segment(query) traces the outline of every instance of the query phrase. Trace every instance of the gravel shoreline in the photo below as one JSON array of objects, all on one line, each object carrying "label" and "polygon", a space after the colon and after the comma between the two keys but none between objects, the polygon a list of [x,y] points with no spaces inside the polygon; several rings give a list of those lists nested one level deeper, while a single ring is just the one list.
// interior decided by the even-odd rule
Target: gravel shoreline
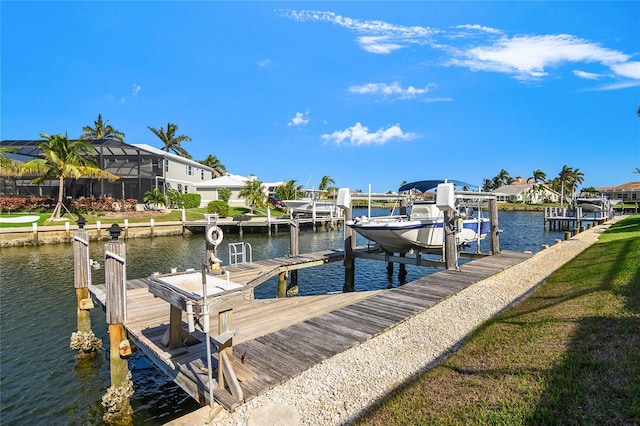
[{"label": "gravel shoreline", "polygon": [[[435,365],[458,348],[468,334],[484,321],[523,299],[556,270],[595,242],[603,231],[622,217],[618,217],[603,225],[597,226],[543,250],[521,263],[473,285],[383,333],[318,364],[279,386],[245,403],[232,413],[223,411],[212,420],[211,425],[339,425],[348,423],[378,399],[413,376]],[[188,419],[182,418],[173,424],[180,424]],[[205,406],[200,413],[209,412]],[[192,417],[191,424],[198,421]]]}]

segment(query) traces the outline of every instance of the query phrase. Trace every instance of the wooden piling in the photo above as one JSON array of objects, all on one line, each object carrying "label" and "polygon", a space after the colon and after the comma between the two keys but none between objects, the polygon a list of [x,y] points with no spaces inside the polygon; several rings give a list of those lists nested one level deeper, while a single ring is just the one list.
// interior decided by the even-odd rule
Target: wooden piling
[{"label": "wooden piling", "polygon": [[[299,256],[299,219],[295,218],[290,221],[290,256]],[[287,290],[289,293],[296,295],[298,294],[298,270],[293,270],[289,272],[290,277],[290,281]]]},{"label": "wooden piling", "polygon": [[33,222],[35,223],[32,223],[32,237],[34,245],[38,245],[38,227],[37,222]]},{"label": "wooden piling", "polygon": [[[345,252],[344,256],[345,280],[343,288],[343,292],[355,292],[355,263],[353,255],[353,250],[356,244],[355,232],[351,227],[345,226],[344,229],[344,248]],[[350,207],[344,209],[345,218],[345,222],[352,220],[352,210]]]},{"label": "wooden piling", "polygon": [[74,263],[74,284],[77,306],[77,332],[72,333],[70,347],[79,351],[78,356],[81,357],[92,354],[102,347],[102,341],[95,336],[91,328],[90,309],[94,307],[90,297],[88,288],[91,283],[91,278],[89,252],[89,236],[88,231],[84,229],[85,221],[81,215],[77,222],[78,228],[74,233],[73,243]]},{"label": "wooden piling", "polygon": [[444,244],[445,266],[447,270],[453,269],[457,269],[457,258],[456,235],[454,222],[456,221],[452,211],[444,210],[443,228],[444,234]]},{"label": "wooden piling", "polygon": [[496,198],[490,198],[488,202],[490,225],[490,244],[491,242],[490,254],[493,255],[498,254],[500,251],[499,233],[498,214],[498,206]]},{"label": "wooden piling", "polygon": [[110,235],[112,240],[105,244],[105,276],[106,318],[108,327],[110,346],[110,368],[111,386],[103,398],[103,405],[108,407],[104,419],[111,418],[119,419],[129,417],[131,413],[129,398],[133,393],[126,356],[132,352],[123,326],[126,319],[126,245],[118,240],[121,230],[117,224],[113,224],[110,229]]}]

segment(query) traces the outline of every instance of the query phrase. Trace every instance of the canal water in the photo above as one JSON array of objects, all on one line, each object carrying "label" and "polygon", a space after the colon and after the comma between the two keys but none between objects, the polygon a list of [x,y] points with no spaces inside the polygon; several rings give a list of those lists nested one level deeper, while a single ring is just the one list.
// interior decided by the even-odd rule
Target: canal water
[{"label": "canal water", "polygon": [[[108,356],[105,349],[89,360],[75,360],[75,351],[69,348],[69,337],[76,329],[76,303],[73,285],[73,253],[71,243],[0,249],[0,425],[19,425],[28,423],[84,425],[103,424],[101,399],[110,383]],[[135,393],[132,399],[135,425],[162,424],[197,408],[197,404],[162,373],[143,362],[131,361]],[[127,278],[146,277],[154,272],[168,273],[171,269],[200,268],[205,246],[203,235],[127,240]],[[563,237],[563,233],[545,231],[542,212],[500,212],[499,219],[501,249],[538,252],[543,244],[554,244],[554,240]],[[228,264],[227,244],[244,241],[252,245],[253,261],[289,254],[289,232],[270,235],[265,234],[226,235],[217,256]],[[298,272],[300,295],[319,294],[342,291],[344,280],[342,262],[334,263]],[[356,291],[394,287],[402,284],[395,275],[387,278],[386,263],[359,259],[356,263]],[[343,247],[343,229],[318,231],[302,230],[299,240],[300,253]],[[91,311],[92,329],[109,346],[104,313],[98,308]],[[277,279],[273,278],[256,289],[256,298],[269,298],[277,295]],[[90,248],[91,257],[103,265],[105,242],[92,242]],[[434,270],[408,265],[406,282],[412,281]],[[104,268],[93,270],[92,280],[96,283],[104,283]],[[354,215],[367,214],[363,211],[355,211]],[[358,244],[367,243],[358,237]],[[483,242],[483,252],[489,245]]]}]

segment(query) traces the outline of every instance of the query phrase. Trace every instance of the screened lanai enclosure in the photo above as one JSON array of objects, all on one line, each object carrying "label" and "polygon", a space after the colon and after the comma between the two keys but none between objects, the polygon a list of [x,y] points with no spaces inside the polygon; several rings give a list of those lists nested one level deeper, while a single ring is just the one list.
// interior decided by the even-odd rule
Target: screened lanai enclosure
[{"label": "screened lanai enclosure", "polygon": [[[118,176],[118,180],[111,182],[105,179],[100,180],[87,178],[71,179],[66,179],[64,183],[64,197],[69,198],[95,198],[136,199],[141,203],[146,192],[154,188],[164,189],[165,179],[165,160],[162,156],[132,145],[109,139],[92,140],[91,142],[96,152],[95,159],[100,168]],[[7,197],[45,197],[58,198],[59,182],[55,180],[50,180],[38,185],[30,183],[37,176],[22,176],[20,177],[0,177],[0,196]],[[42,151],[36,147],[40,140],[2,140],[0,146],[9,148],[9,152],[2,153],[7,157],[23,162],[42,156]]]}]

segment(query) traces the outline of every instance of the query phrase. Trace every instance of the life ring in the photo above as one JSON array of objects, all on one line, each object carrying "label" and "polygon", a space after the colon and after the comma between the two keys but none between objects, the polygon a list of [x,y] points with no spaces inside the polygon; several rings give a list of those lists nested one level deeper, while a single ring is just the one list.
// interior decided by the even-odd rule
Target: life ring
[{"label": "life ring", "polygon": [[[223,238],[223,233],[222,229],[217,226],[211,226],[207,232],[206,237],[208,243],[215,246],[219,245],[222,242]],[[214,232],[216,235],[215,240],[214,237]]]}]

